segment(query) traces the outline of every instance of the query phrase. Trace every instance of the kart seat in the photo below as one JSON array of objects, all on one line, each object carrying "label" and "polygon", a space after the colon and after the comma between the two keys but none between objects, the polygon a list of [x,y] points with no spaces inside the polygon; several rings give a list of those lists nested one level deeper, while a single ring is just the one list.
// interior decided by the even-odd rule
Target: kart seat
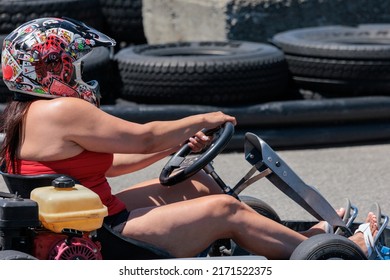
[{"label": "kart seat", "polygon": [[104,223],[102,227],[97,230],[97,235],[96,239],[100,242],[101,246],[101,253],[104,260],[139,260],[160,259],[164,259],[175,258],[167,252],[153,245],[130,238],[124,237],[119,233],[111,229],[108,225]]},{"label": "kart seat", "polygon": [[[19,197],[29,199],[32,190],[38,187],[51,186],[53,180],[61,176],[65,176],[62,174],[52,174],[30,175],[26,175],[10,174],[6,172],[1,167],[0,172],[7,187],[10,193],[18,195]],[[74,181],[77,182],[77,180]]]}]

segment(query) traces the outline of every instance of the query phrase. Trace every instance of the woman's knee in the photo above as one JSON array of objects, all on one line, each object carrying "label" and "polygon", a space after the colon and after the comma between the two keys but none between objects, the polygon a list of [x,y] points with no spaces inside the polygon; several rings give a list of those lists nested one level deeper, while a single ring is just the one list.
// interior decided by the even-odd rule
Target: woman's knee
[{"label": "woman's knee", "polygon": [[229,195],[221,194],[223,195],[214,195],[209,197],[213,199],[212,200],[209,206],[211,210],[210,210],[212,215],[215,216],[224,216],[229,217],[229,216],[237,214],[237,212],[245,210],[245,209],[239,200]]}]

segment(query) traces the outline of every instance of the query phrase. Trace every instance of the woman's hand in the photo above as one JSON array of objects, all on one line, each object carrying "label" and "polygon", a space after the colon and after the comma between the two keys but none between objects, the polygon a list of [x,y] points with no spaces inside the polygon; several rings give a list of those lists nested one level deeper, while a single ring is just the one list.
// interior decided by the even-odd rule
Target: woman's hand
[{"label": "woman's hand", "polygon": [[205,135],[202,131],[198,131],[194,136],[189,138],[188,142],[188,146],[192,149],[193,152],[198,153],[196,152],[201,152],[204,148],[210,145],[212,140],[212,136],[209,136]]},{"label": "woman's hand", "polygon": [[[230,122],[234,124],[232,125],[236,125],[237,121],[236,121],[235,117],[228,115],[225,114],[219,111],[220,112],[213,112],[205,114],[205,118],[207,121],[205,122],[205,126],[207,125],[208,126],[212,125],[213,126],[208,128],[210,129],[214,129],[227,122]],[[211,136],[205,135],[204,131],[202,130],[203,131],[199,131],[193,136],[188,139],[188,146],[191,148],[193,152],[200,152],[211,144],[213,137]]]},{"label": "woman's hand", "polygon": [[232,116],[222,113],[224,112],[219,111],[217,112],[213,112],[204,114],[204,117],[206,121],[205,124],[204,128],[214,129],[214,128],[224,124],[224,123],[229,122],[233,123],[233,125],[236,125],[237,123],[236,118]]}]

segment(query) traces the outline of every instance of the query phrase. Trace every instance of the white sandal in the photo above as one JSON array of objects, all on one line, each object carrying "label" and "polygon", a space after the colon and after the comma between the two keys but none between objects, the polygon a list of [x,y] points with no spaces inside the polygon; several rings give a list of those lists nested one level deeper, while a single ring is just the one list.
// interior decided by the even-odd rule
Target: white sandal
[{"label": "white sandal", "polygon": [[359,225],[358,229],[355,232],[355,234],[359,232],[363,233],[364,237],[364,239],[368,252],[367,258],[368,257],[369,259],[372,253],[373,253],[375,244],[374,239],[372,235],[370,227],[370,223],[364,223],[360,225]]},{"label": "white sandal", "polygon": [[[364,223],[360,225],[359,226],[355,233],[360,232],[362,232],[364,236],[364,240],[367,248],[368,254],[367,256],[369,260],[370,258],[374,252],[376,243],[378,236],[374,239],[372,235],[370,227],[370,223]],[[381,211],[381,209],[378,203],[373,203],[375,204],[371,207],[376,209],[373,212],[376,216],[378,220],[377,223],[378,231],[380,227]]]}]

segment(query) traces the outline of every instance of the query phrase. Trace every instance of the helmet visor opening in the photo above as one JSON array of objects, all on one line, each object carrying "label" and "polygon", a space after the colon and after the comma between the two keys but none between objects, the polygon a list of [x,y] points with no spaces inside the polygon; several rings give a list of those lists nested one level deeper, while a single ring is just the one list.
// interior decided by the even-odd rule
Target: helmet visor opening
[{"label": "helmet visor opening", "polygon": [[74,81],[80,89],[79,91],[82,98],[88,100],[89,102],[92,97],[91,94],[94,95],[97,100],[98,104],[101,97],[100,91],[100,87],[98,81],[94,80],[89,81],[85,82],[82,77],[84,65],[86,58],[88,58],[95,49],[92,49],[91,51],[79,59],[73,62],[74,70]]}]

